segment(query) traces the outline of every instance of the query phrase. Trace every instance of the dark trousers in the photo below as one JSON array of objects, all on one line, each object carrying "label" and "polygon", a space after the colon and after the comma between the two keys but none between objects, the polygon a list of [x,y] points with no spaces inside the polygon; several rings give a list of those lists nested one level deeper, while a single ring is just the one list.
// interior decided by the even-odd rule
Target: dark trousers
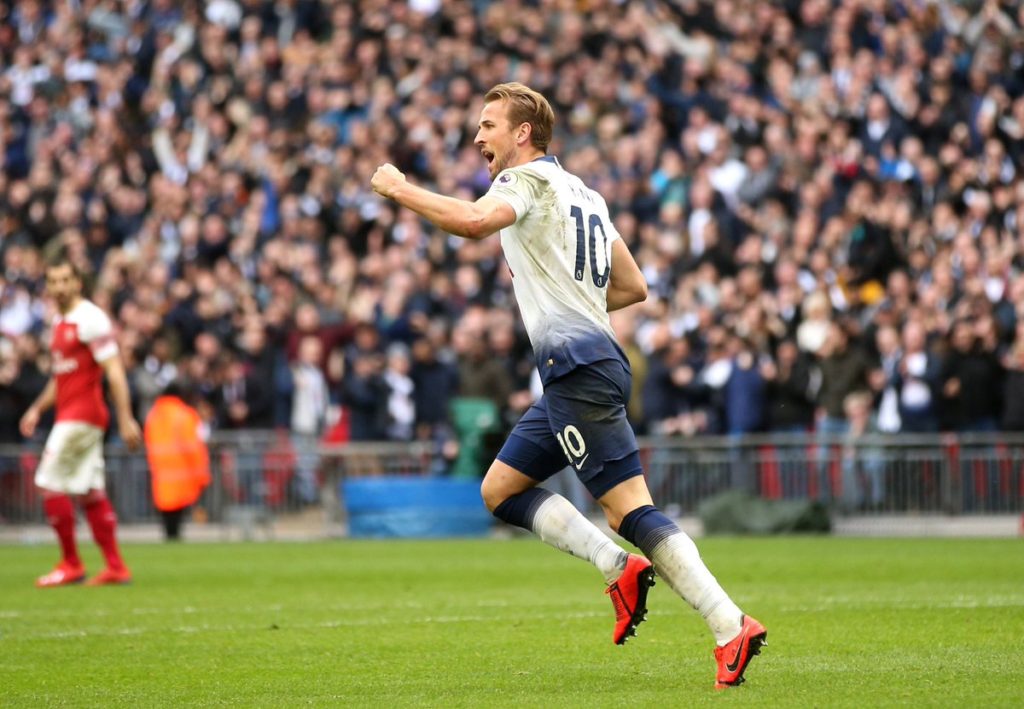
[{"label": "dark trousers", "polygon": [[165,533],[165,539],[169,541],[176,541],[180,540],[181,525],[185,513],[188,508],[187,507],[174,510],[160,512]]}]

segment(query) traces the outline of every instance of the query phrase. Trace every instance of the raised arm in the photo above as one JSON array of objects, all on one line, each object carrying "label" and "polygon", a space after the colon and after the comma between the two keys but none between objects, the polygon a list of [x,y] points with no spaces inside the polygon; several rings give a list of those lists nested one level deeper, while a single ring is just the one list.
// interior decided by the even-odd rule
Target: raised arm
[{"label": "raised arm", "polygon": [[611,270],[607,293],[607,311],[612,312],[636,303],[645,301],[648,294],[648,288],[646,280],[628,248],[622,239],[617,239],[612,243]]},{"label": "raised arm", "polygon": [[371,180],[371,187],[378,193],[417,213],[448,233],[475,240],[481,239],[514,223],[516,216],[512,207],[502,200],[485,196],[474,202],[441,195],[409,183],[401,172],[391,164],[384,164],[377,169]]}]

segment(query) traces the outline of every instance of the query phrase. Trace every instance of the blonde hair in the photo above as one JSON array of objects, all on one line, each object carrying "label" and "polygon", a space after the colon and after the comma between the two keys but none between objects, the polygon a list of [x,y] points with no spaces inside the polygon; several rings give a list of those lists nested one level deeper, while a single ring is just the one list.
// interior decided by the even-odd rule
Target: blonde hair
[{"label": "blonde hair", "polygon": [[860,390],[855,390],[844,397],[843,404],[844,413],[849,416],[852,409],[862,407],[870,412],[873,402],[873,396],[870,391]]},{"label": "blonde hair", "polygon": [[831,314],[831,303],[827,294],[819,290],[808,295],[805,299],[802,306],[803,316],[806,319],[815,319],[828,318]]},{"label": "blonde hair", "polygon": [[531,142],[533,146],[545,153],[551,140],[554,122],[554,112],[546,98],[538,92],[518,82],[497,84],[484,95],[484,104],[502,100],[507,101],[506,115],[512,127],[528,122],[531,127]]}]

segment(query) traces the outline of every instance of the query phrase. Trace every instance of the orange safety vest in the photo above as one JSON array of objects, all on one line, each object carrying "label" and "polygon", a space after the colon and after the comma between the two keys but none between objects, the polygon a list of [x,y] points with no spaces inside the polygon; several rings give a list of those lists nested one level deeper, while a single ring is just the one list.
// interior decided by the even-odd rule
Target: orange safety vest
[{"label": "orange safety vest", "polygon": [[181,509],[194,503],[211,480],[208,448],[202,437],[203,422],[197,411],[175,396],[161,396],[156,400],[145,421],[144,434],[147,456],[151,473],[154,504],[159,511],[170,511]]}]

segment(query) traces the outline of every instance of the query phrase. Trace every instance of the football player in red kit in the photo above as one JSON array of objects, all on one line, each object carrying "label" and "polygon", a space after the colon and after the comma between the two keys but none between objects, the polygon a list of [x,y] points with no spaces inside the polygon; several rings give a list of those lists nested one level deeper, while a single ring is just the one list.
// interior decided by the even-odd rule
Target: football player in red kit
[{"label": "football player in red kit", "polygon": [[72,263],[62,256],[47,265],[46,288],[57,309],[51,336],[51,376],[44,390],[23,415],[19,428],[26,437],[33,436],[42,413],[55,406],[55,423],[48,437],[35,477],[35,482],[42,492],[45,513],[60,542],[62,559],[51,572],[37,579],[37,587],[50,587],[82,582],[87,576],[75,542],[75,501],[83,508],[94,537],[106,560],[106,568],[88,580],[89,585],[125,584],[131,581],[131,574],[122,559],[116,541],[116,515],[105,493],[103,439],[110,418],[104,399],[102,381],[105,374],[116,410],[120,437],[131,450],[141,443],[141,430],[132,413],[126,373],[118,351],[110,318],[96,305],[82,296],[82,280]]}]

